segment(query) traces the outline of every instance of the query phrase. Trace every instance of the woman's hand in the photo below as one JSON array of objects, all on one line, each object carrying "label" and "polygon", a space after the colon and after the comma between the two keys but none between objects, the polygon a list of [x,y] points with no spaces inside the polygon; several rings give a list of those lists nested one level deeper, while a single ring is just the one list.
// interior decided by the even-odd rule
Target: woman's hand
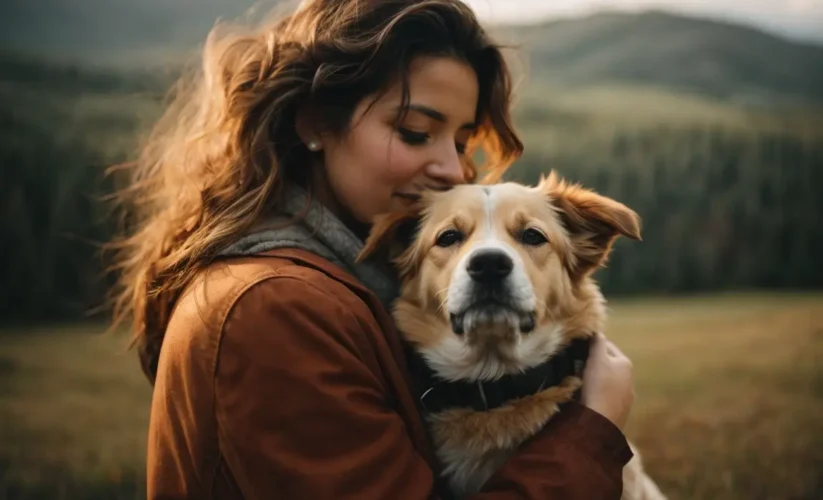
[{"label": "woman's hand", "polygon": [[611,342],[603,334],[598,333],[592,343],[588,360],[583,375],[583,385],[581,395],[582,404],[601,414],[622,430],[626,423],[634,400],[633,373],[633,367],[631,361]]}]

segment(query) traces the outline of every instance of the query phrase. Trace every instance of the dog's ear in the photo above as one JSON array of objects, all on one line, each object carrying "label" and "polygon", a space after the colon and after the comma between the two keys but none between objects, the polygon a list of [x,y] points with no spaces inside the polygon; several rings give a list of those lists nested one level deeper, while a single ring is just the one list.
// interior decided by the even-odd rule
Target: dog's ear
[{"label": "dog's ear", "polygon": [[577,280],[589,275],[606,261],[616,238],[622,235],[635,240],[641,240],[640,218],[633,210],[616,201],[575,184],[570,184],[559,178],[553,170],[548,177],[541,179],[539,189],[548,194],[571,238],[574,254],[568,265],[572,277]]},{"label": "dog's ear", "polygon": [[371,229],[364,246],[357,258],[357,263],[378,255],[392,262],[405,252],[412,244],[417,234],[420,217],[420,208],[416,205],[403,210],[379,215],[374,219]]}]

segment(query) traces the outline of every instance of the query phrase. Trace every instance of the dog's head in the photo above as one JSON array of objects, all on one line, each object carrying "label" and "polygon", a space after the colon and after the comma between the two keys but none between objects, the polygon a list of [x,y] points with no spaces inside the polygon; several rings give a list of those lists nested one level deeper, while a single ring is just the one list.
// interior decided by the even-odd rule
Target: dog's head
[{"label": "dog's head", "polygon": [[541,364],[568,340],[602,319],[602,299],[590,276],[606,259],[618,235],[640,239],[639,217],[626,206],[584,188],[564,182],[553,173],[533,188],[510,182],[496,185],[460,185],[446,192],[425,193],[418,205],[400,213],[388,214],[376,220],[360,258],[388,248],[402,278],[402,291],[394,311],[399,328],[441,376],[448,379],[491,379]]}]

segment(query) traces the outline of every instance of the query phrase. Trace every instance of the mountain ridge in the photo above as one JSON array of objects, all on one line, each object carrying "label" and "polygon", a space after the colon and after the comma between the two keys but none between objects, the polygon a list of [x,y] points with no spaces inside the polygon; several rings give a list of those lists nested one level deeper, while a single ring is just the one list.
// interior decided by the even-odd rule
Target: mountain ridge
[{"label": "mountain ridge", "polygon": [[[504,43],[519,45],[524,49],[518,57],[528,61],[529,79],[538,84],[578,85],[620,83],[664,86],[717,97],[756,102],[779,100],[823,102],[823,45],[792,40],[764,29],[724,20],[677,14],[658,9],[637,12],[603,11],[588,15],[526,24],[489,24],[489,29]],[[227,20],[243,18],[254,4],[260,12],[283,2],[270,0],[266,2],[205,0],[181,0],[157,5],[106,0],[86,0],[83,9],[69,9],[59,0],[42,0],[46,7],[38,10],[26,2],[12,2],[0,7],[0,47],[10,51],[24,51],[64,65],[99,66],[128,69],[175,65],[190,58],[218,17]]]}]

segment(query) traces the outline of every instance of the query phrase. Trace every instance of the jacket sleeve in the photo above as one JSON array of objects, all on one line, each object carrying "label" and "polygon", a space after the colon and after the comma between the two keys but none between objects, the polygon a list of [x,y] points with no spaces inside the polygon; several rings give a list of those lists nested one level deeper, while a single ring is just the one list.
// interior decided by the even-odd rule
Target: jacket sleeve
[{"label": "jacket sleeve", "polygon": [[624,435],[613,423],[593,410],[576,403],[568,403],[535,437],[523,444],[516,455],[512,458],[485,484],[482,498],[486,500],[514,498],[513,493],[517,492],[516,498],[541,499],[620,499],[623,491],[623,468],[633,456],[632,452]]},{"label": "jacket sleeve", "polygon": [[[334,295],[311,281],[285,275],[269,278],[251,287],[236,301],[225,322],[215,376],[216,407],[223,457],[245,498],[425,499],[434,497],[434,475],[427,462],[416,451],[399,415],[392,408],[387,390],[367,362],[370,348],[356,316]],[[492,479],[478,499],[539,498],[619,498],[621,469],[627,458],[616,451],[627,444],[618,430],[609,433],[593,411],[575,408],[538,435]]]}]

